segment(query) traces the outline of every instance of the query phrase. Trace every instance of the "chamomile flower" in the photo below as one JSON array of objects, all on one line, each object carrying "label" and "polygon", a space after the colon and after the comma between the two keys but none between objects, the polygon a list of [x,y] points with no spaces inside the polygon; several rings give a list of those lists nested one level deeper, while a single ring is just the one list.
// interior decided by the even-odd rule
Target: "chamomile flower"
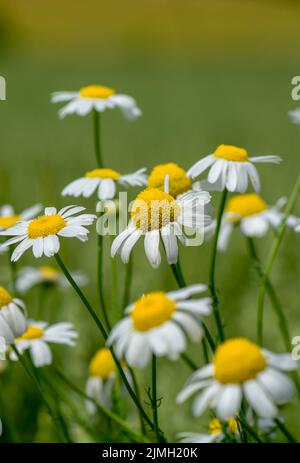
[{"label": "chamomile flower", "polygon": [[[103,406],[110,408],[112,404],[112,399],[116,376],[116,365],[109,348],[101,348],[93,357],[89,366],[89,377],[86,386],[86,394],[98,403]],[[87,401],[87,408],[90,413],[95,413],[96,409],[95,405],[92,401]]]},{"label": "chamomile flower", "polygon": [[0,230],[4,230],[14,225],[18,222],[31,219],[37,215],[41,211],[42,207],[39,203],[29,208],[18,214],[15,212],[14,208],[10,205],[5,205],[0,208]]},{"label": "chamomile flower", "polygon": [[86,209],[83,207],[67,206],[58,211],[53,207],[46,207],[43,215],[31,221],[22,221],[13,226],[5,231],[0,232],[0,235],[9,236],[13,236],[2,245],[6,247],[13,244],[19,243],[12,253],[11,261],[16,261],[21,257],[26,250],[32,247],[34,257],[39,258],[43,256],[50,257],[59,252],[60,244],[59,237],[74,237],[82,241],[87,241],[89,232],[85,227],[92,224],[96,216],[91,214],[82,214],[74,216]]},{"label": "chamomile flower", "polygon": [[15,338],[21,335],[26,331],[27,327],[27,320],[25,314],[26,309],[24,303],[20,299],[14,298],[12,296],[4,287],[0,287],[0,337],[4,338],[7,344],[12,344],[15,342]]},{"label": "chamomile flower", "polygon": [[[47,322],[39,321],[29,321],[28,323],[27,330],[20,336],[15,339],[15,345],[20,354],[23,354],[28,348],[33,362],[36,368],[52,364],[52,353],[48,344],[62,344],[74,347],[78,335],[74,328],[73,324],[68,322],[58,323],[48,326]],[[16,361],[17,359],[16,354],[12,351],[10,355],[11,360]]]},{"label": "chamomile flower", "polygon": [[65,91],[56,92],[52,94],[51,99],[52,103],[68,102],[68,104],[59,111],[59,115],[62,119],[67,115],[72,114],[76,114],[80,116],[85,116],[93,110],[99,112],[103,112],[108,109],[119,108],[126,119],[133,120],[141,116],[142,112],[137,106],[135,99],[127,95],[117,93],[115,89],[100,85],[90,85],[81,88],[80,90],[75,92]]},{"label": "chamomile flower", "polygon": [[68,195],[76,197],[82,196],[85,197],[90,197],[97,189],[97,195],[100,201],[104,201],[115,197],[118,185],[122,187],[135,186],[142,186],[146,185],[145,167],[131,174],[127,174],[123,175],[113,169],[105,168],[98,168],[93,170],[86,172],[84,176],[73,181],[63,189],[62,194],[64,196]]},{"label": "chamomile flower", "polygon": [[144,236],[144,245],[146,256],[152,267],[156,268],[160,265],[161,259],[159,247],[160,243],[161,238],[165,248],[168,263],[173,264],[177,262],[178,258],[178,249],[177,238],[181,241],[184,246],[188,244],[184,231],[204,233],[204,228],[210,221],[210,217],[205,214],[205,208],[210,201],[210,197],[209,193],[204,191],[194,192],[188,192],[176,199],[168,193],[157,188],[147,188],[137,196],[132,206],[131,213],[131,219],[126,229],[117,236],[113,242],[111,249],[111,254],[113,258],[119,252],[124,263],[128,263],[131,252],[134,246],[141,237]]},{"label": "chamomile flower", "polygon": [[213,185],[215,190],[223,191],[226,187],[229,192],[237,192],[244,193],[248,186],[248,177],[249,177],[255,191],[260,191],[260,182],[258,173],[254,165],[256,163],[273,163],[277,164],[281,162],[280,156],[269,156],[249,157],[246,149],[230,145],[218,145],[216,150],[211,154],[201,159],[189,169],[188,174],[191,178],[195,178],[207,169],[210,168],[208,175],[208,182]]},{"label": "chamomile flower", "polygon": [[[63,289],[70,287],[69,283],[65,277],[57,268],[50,266],[32,267],[26,266],[17,272],[16,279],[16,288],[19,293],[25,293],[35,286],[39,285],[43,285],[48,287],[53,286]],[[83,273],[79,272],[71,272],[72,277],[79,286],[84,286],[87,282],[87,278]]]},{"label": "chamomile flower", "polygon": [[213,363],[205,366],[194,373],[191,377],[187,385],[178,396],[177,402],[181,403],[193,394],[200,392],[194,401],[192,409],[195,416],[199,416],[208,408],[215,409],[217,417],[223,420],[236,416],[239,412],[244,398],[259,417],[272,419],[279,415],[277,406],[290,400],[294,393],[294,385],[290,378],[281,371],[296,370],[297,364],[290,354],[276,354],[264,349],[244,338],[233,338],[219,345],[215,353]]},{"label": "chamomile flower", "polygon": [[211,299],[207,297],[196,299],[188,299],[193,295],[201,293],[207,289],[206,285],[196,284],[179,290],[166,293],[159,291],[146,294],[125,309],[128,315],[114,326],[108,338],[108,345],[114,345],[117,357],[124,358],[128,366],[144,368],[148,363],[153,353],[159,357],[165,356],[173,360],[177,359],[182,352],[186,349],[187,337],[191,338],[194,342],[199,341],[203,335],[201,319],[211,313]]},{"label": "chamomile flower", "polygon": [[224,424],[217,418],[213,418],[209,425],[209,433],[205,434],[187,432],[178,434],[178,436],[180,439],[179,443],[209,443],[220,442],[225,438],[224,430],[225,425],[226,427],[226,431],[235,436],[233,437],[237,437],[239,432],[238,429],[238,425],[236,419],[232,418],[228,419]]},{"label": "chamomile flower", "polygon": [[[227,205],[223,218],[218,243],[218,249],[222,251],[226,250],[230,236],[235,226],[239,226],[242,234],[248,237],[261,237],[265,235],[271,227],[273,229],[278,229],[282,220],[283,216],[281,209],[286,202],[286,198],[279,199],[275,206],[268,206],[262,197],[255,193],[237,195],[230,198]],[[293,216],[289,216],[287,220],[287,225],[292,228],[296,227],[297,218]]]}]

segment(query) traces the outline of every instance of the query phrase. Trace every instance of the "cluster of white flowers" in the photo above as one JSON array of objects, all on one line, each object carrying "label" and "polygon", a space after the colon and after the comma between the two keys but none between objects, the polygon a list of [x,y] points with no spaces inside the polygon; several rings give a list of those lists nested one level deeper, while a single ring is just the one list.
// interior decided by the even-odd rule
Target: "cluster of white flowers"
[{"label": "cluster of white flowers", "polygon": [[[244,148],[228,145],[220,145],[210,154],[202,158],[187,170],[174,163],[156,165],[148,176],[144,167],[131,174],[122,174],[111,168],[98,167],[81,174],[62,190],[62,195],[89,198],[95,193],[100,201],[112,200],[123,187],[143,187],[133,203],[129,224],[114,240],[111,247],[112,258],[119,253],[123,262],[127,264],[134,246],[143,236],[146,258],[154,269],[161,264],[161,243],[168,263],[177,271],[179,244],[188,245],[188,239],[182,229],[206,231],[211,234],[216,229],[217,221],[212,217],[210,207],[212,191],[224,191],[236,194],[229,198],[221,221],[217,244],[218,250],[225,251],[233,229],[238,227],[244,236],[252,238],[264,236],[270,229],[278,230],[284,218],[288,226],[296,231],[300,232],[300,220],[295,215],[286,217],[281,210],[286,201],[283,197],[272,207],[260,196],[260,180],[255,164],[262,163],[278,164],[281,160],[278,155],[251,157]],[[211,315],[215,301],[209,296],[197,296],[209,290],[203,283],[184,286],[179,289],[167,292],[155,290],[141,296],[124,308],[125,316],[113,326],[103,347],[92,357],[86,389],[88,411],[95,412],[95,402],[104,407],[111,407],[116,379],[116,357],[122,362],[122,367],[131,382],[128,367],[145,368],[153,357],[166,357],[174,361],[187,349],[188,339],[198,342],[208,336],[204,318]],[[243,400],[259,418],[274,420],[278,417],[278,407],[292,398],[294,391],[293,381],[285,373],[298,368],[290,354],[275,354],[242,337],[223,340],[214,350],[211,362],[196,370],[178,396],[178,404],[196,394],[192,408],[194,415],[199,416],[208,408],[212,408],[217,418],[211,422],[209,434],[181,433],[182,442],[221,442],[229,432],[238,441],[238,422]],[[0,207],[0,235],[11,237],[1,245],[1,252],[12,246],[11,262],[17,262],[27,250],[31,249],[35,258],[50,258],[59,253],[62,238],[76,238],[83,242],[88,240],[89,228],[98,216],[85,212],[85,207],[69,205],[59,210],[47,206],[41,214],[42,207],[37,205],[17,215],[11,206]],[[61,322],[49,326],[47,322],[30,320],[23,300],[13,297],[7,289],[0,286],[0,335],[6,344],[5,349],[10,360],[15,361],[27,350],[36,368],[52,364],[52,354],[49,344],[63,344],[73,346],[78,335],[71,322]],[[133,120],[142,114],[134,99],[126,95],[118,94],[112,88],[91,84],[77,92],[57,92],[52,95],[52,102],[69,102],[59,112],[61,118],[71,113],[83,116],[91,112],[97,113],[118,107],[127,119]],[[15,283],[16,292],[24,295],[35,286],[65,288],[70,286],[65,277],[55,266],[23,267],[17,272]],[[75,272],[72,277],[76,284],[85,285],[86,277],[81,273]],[[197,177],[209,168],[208,177],[204,182],[198,182]],[[249,180],[256,193],[247,192]],[[199,215],[198,204],[203,207]],[[153,206],[158,200],[159,208]]]}]

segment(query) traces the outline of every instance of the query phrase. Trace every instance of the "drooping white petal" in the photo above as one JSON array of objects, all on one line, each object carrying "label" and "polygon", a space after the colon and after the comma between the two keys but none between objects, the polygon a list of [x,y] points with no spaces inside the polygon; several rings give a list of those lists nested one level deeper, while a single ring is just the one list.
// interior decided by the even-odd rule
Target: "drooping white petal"
[{"label": "drooping white petal", "polygon": [[265,418],[274,418],[277,416],[278,412],[277,408],[274,404],[271,399],[259,383],[255,380],[248,380],[243,386],[245,396],[250,405],[257,414],[259,416]]},{"label": "drooping white petal", "polygon": [[148,232],[145,234],[144,245],[145,252],[148,260],[153,268],[155,268],[159,267],[161,261],[161,257],[159,249],[160,236],[158,228],[157,230],[153,230]]},{"label": "drooping white petal", "polygon": [[241,405],[242,397],[242,388],[240,385],[232,384],[228,384],[223,387],[218,397],[216,404],[216,413],[219,418],[223,420],[231,418],[234,418],[239,411]]}]

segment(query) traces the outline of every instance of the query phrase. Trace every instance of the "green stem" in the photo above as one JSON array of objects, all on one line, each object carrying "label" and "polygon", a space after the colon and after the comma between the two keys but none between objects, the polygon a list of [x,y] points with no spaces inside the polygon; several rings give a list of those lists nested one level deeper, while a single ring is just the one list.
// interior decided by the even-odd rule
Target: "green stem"
[{"label": "green stem", "polygon": [[157,407],[158,409],[157,394],[157,372],[156,357],[153,353],[152,358],[152,401],[151,399],[153,415],[154,430],[156,435],[157,443],[161,442],[161,438],[158,421],[158,412]]},{"label": "green stem", "polygon": [[133,258],[132,253],[128,263],[125,268],[125,274],[124,289],[122,303],[122,310],[126,308],[128,305],[130,300],[131,286],[132,281],[133,269],[132,260]]},{"label": "green stem", "polygon": [[[119,311],[118,290],[118,278],[117,259],[111,259],[111,286],[112,302],[112,306],[113,314],[119,318]],[[113,236],[112,235],[111,239],[112,243],[115,237]],[[123,309],[121,315],[122,318],[123,313]]]},{"label": "green stem", "polygon": [[297,443],[297,441],[294,437],[288,430],[285,426],[280,420],[281,419],[276,418],[275,421],[278,427],[282,433],[287,439],[290,443]]},{"label": "green stem", "polygon": [[[102,323],[98,317],[95,311],[90,304],[85,296],[72,277],[64,264],[59,254],[56,254],[55,257],[58,264],[71,285],[74,289],[88,311],[95,322],[101,333],[106,342],[108,336],[104,327]],[[145,412],[135,394],[135,393],[130,385],[121,365],[118,358],[116,356],[112,347],[110,347],[110,350],[115,362],[123,382],[128,392],[139,411],[142,414],[145,421],[150,427],[152,430],[154,425]]]},{"label": "green stem", "polygon": [[103,167],[102,155],[101,144],[101,120],[100,113],[94,109],[93,113],[94,123],[94,147],[96,159],[97,164],[99,168]]},{"label": "green stem", "polygon": [[13,247],[10,246],[9,249],[8,253],[9,263],[11,274],[11,281],[12,291],[15,296],[18,296],[16,286],[16,279],[17,267],[17,263],[12,261],[11,258],[13,251]]},{"label": "green stem", "polygon": [[98,236],[98,283],[99,297],[100,303],[102,310],[103,317],[105,321],[106,325],[110,331],[111,327],[109,319],[107,312],[106,307],[104,296],[103,281],[103,237],[100,233]]},{"label": "green stem", "polygon": [[300,175],[299,175],[294,187],[290,196],[284,212],[284,215],[277,233],[272,245],[267,259],[266,264],[262,270],[262,276],[260,286],[258,299],[257,314],[257,340],[260,345],[264,344],[263,343],[263,318],[265,295],[267,290],[269,278],[273,265],[278,253],[280,245],[282,241],[285,232],[287,219],[292,212],[298,196],[300,188]]},{"label": "green stem", "polygon": [[[269,295],[270,300],[278,318],[279,326],[282,336],[283,341],[286,349],[289,351],[291,346],[290,342],[291,338],[287,321],[284,311],[278,298],[275,290],[272,284],[267,277],[266,285],[267,291]],[[252,238],[248,238],[250,256],[253,260],[255,267],[260,278],[264,277],[263,276],[263,272],[262,265],[255,247],[254,241]]]},{"label": "green stem", "polygon": [[[140,392],[135,374],[132,368],[130,367],[128,367],[128,369],[130,373],[134,389],[134,391],[139,402],[140,404],[141,402],[141,397]],[[139,415],[141,431],[145,436],[146,432],[143,415],[142,414],[139,409]]]},{"label": "green stem", "polygon": [[30,369],[27,365],[24,359],[14,344],[12,344],[11,347],[18,359],[20,363],[24,369],[35,385],[39,392],[53,421],[55,427],[58,425],[64,440],[69,443],[69,437],[70,436],[66,435],[64,427],[63,427],[59,417],[58,417],[56,412],[53,411],[46,396],[42,386],[40,380],[35,371],[34,368]]},{"label": "green stem", "polygon": [[195,371],[199,368],[184,352],[183,354],[182,352],[181,357],[190,368],[194,371]]},{"label": "green stem", "polygon": [[213,307],[214,316],[218,331],[220,340],[222,343],[225,339],[225,336],[222,323],[221,316],[219,310],[219,303],[215,281],[215,274],[217,254],[217,248],[222,219],[223,213],[224,213],[227,196],[227,189],[225,188],[222,195],[218,212],[217,219],[216,227],[213,239],[212,252],[209,277],[210,281],[210,289],[212,297]]},{"label": "green stem", "polygon": [[240,422],[244,430],[245,430],[259,443],[264,443],[263,440],[262,440],[251,426],[249,426],[246,419],[245,420],[240,417],[238,419]]},{"label": "green stem", "polygon": [[78,395],[94,404],[98,411],[112,420],[122,428],[130,435],[134,438],[136,442],[149,442],[146,438],[137,433],[124,421],[117,415],[110,410],[105,407],[101,405],[95,400],[89,396],[87,394],[74,384],[59,370],[55,366],[51,366],[55,373],[60,379],[63,382],[72,390]]}]

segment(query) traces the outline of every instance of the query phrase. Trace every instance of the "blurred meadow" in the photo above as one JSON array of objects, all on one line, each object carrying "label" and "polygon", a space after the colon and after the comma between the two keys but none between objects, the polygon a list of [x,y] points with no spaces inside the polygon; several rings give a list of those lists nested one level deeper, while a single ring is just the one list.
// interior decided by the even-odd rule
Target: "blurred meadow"
[{"label": "blurred meadow", "polygon": [[[50,93],[59,90],[76,90],[91,83],[102,83],[134,97],[145,114],[133,124],[125,121],[118,111],[106,112],[102,118],[103,155],[106,164],[126,174],[144,166],[150,170],[155,164],[172,161],[187,168],[222,143],[246,147],[251,155],[278,154],[285,160],[280,166],[260,166],[263,196],[270,205],[281,196],[289,195],[299,170],[300,128],[289,121],[287,111],[298,106],[290,97],[292,76],[299,74],[300,53],[299,38],[300,2],[288,0],[184,0],[115,0],[57,1],[21,0],[14,2],[0,0],[0,32],[1,74],[7,81],[7,101],[0,101],[0,204],[12,204],[18,212],[36,203],[61,207],[74,201],[94,212],[95,200],[62,198],[60,194],[64,186],[95,166],[94,160],[91,117],[70,116],[61,122],[57,115],[58,105],[50,105]],[[217,285],[228,335],[245,335],[254,340],[258,286],[257,278],[248,258],[245,241],[236,229],[227,252],[218,256]],[[84,389],[89,361],[102,342],[95,327],[71,290],[64,293],[50,292],[39,308],[39,288],[31,291],[27,299],[29,315],[51,321],[73,321],[80,334],[76,350],[61,346],[56,352],[55,360],[70,378]],[[33,388],[23,373],[19,364],[14,364],[0,375],[0,386],[4,400],[0,407],[0,416],[7,417],[18,428],[19,436],[12,436],[4,429],[2,440],[50,442],[56,439],[53,427]],[[191,416],[190,402],[177,407],[175,398],[190,373],[185,363],[159,360],[159,396],[164,398],[159,409],[161,428],[167,430],[167,438],[174,441],[176,433],[184,431],[205,431],[206,417],[196,419]],[[299,299],[300,237],[288,230],[271,276],[289,319],[292,336],[300,335]],[[85,244],[72,240],[62,242],[62,255],[70,268],[83,270],[90,278],[86,291],[97,308],[96,271],[96,233],[91,233],[91,239]],[[141,242],[134,252],[133,298],[153,289],[174,289],[176,285],[166,262],[154,271],[146,261]],[[188,283],[208,282],[208,265],[211,242],[199,247],[185,249],[181,254],[182,268]],[[265,344],[274,351],[283,349],[273,310],[266,304]],[[299,404],[296,399],[283,410],[288,425],[300,439]],[[1,286],[9,283],[9,269],[6,254],[0,256]],[[111,299],[111,275],[108,242],[105,286],[107,301]],[[106,439],[118,439],[117,435],[105,437],[109,430],[107,422],[99,417],[96,431]],[[272,234],[256,243],[263,259],[270,248]],[[199,345],[189,345],[189,353],[200,366],[203,352]],[[70,431],[83,443],[91,438],[74,424]],[[137,375],[145,391],[150,379],[150,373],[148,368]],[[30,251],[18,264],[36,265]],[[121,288],[123,283],[124,266],[118,258]],[[129,403],[130,421],[137,422],[136,414]],[[84,403],[72,395],[84,417]],[[300,213],[300,203],[295,212]]]}]

